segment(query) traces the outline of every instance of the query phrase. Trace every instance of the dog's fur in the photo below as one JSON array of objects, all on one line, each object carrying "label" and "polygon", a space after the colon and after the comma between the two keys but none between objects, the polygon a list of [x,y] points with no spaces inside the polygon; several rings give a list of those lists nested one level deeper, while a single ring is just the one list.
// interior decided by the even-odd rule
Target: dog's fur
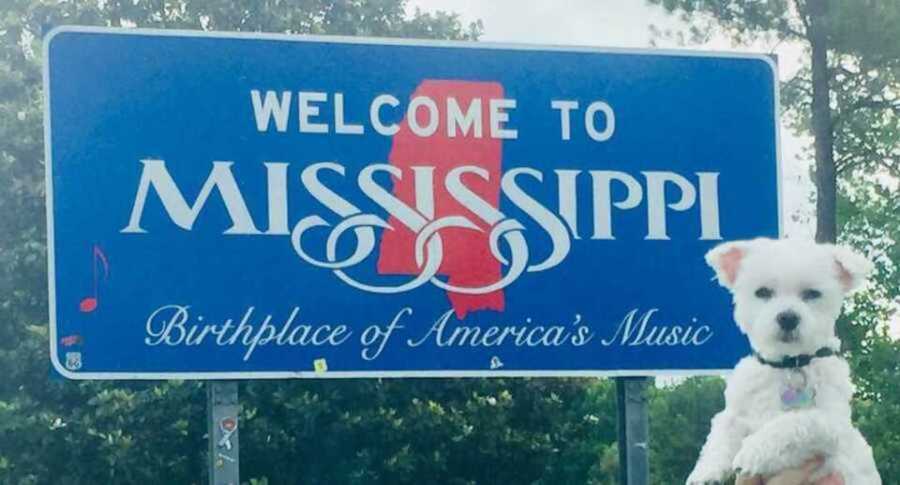
[{"label": "dog's fur", "polygon": [[[842,474],[847,485],[881,485],[870,446],[851,422],[850,402],[853,392],[848,364],[837,356],[817,357],[803,369],[815,394],[814,405],[799,409],[784,411],[781,400],[785,373],[793,371],[763,364],[756,357],[748,356],[741,360],[727,381],[725,409],[713,418],[711,430],[695,468],[687,480],[688,485],[710,484],[725,480],[736,472],[766,476],[787,468],[797,466],[817,455],[826,457],[821,476],[836,470]],[[792,240],[755,239],[721,244],[707,253],[706,260],[715,271],[720,283],[733,293],[735,320],[757,354],[768,361],[780,361],[786,357],[815,354],[822,347],[840,350],[834,327],[845,296],[862,285],[873,266],[867,259],[843,247]],[[791,312],[799,319],[796,328],[787,331],[777,318],[786,312]]]}]

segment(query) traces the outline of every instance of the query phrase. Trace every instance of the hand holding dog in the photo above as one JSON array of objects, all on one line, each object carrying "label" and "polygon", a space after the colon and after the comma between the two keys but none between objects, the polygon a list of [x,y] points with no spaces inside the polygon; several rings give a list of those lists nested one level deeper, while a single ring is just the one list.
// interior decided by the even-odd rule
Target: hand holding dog
[{"label": "hand holding dog", "polygon": [[783,471],[766,480],[759,476],[744,476],[738,477],[735,485],[844,485],[845,483],[840,474],[836,472],[828,475],[813,482],[810,477],[822,464],[822,460],[818,458],[807,462],[801,467]]}]

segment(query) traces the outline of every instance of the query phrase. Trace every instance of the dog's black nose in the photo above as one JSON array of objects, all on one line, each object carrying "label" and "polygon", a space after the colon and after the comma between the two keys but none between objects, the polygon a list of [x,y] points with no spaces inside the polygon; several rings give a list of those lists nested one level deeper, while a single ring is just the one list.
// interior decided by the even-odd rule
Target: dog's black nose
[{"label": "dog's black nose", "polygon": [[778,314],[776,318],[778,325],[785,331],[791,331],[795,329],[799,324],[800,318],[795,312],[791,311],[786,311]]}]

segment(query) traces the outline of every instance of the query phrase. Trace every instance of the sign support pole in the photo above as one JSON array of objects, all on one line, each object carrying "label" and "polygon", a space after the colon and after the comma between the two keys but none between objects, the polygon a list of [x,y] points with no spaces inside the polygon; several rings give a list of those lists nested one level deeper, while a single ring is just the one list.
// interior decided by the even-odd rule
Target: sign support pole
[{"label": "sign support pole", "polygon": [[648,459],[649,451],[647,391],[650,379],[646,377],[616,377],[618,442],[619,454],[619,479],[620,485],[649,485],[649,463]]},{"label": "sign support pole", "polygon": [[239,485],[239,447],[238,416],[240,408],[238,397],[238,383],[233,381],[210,381],[206,383],[207,391],[207,405],[209,446],[208,459],[208,473],[210,485]]}]

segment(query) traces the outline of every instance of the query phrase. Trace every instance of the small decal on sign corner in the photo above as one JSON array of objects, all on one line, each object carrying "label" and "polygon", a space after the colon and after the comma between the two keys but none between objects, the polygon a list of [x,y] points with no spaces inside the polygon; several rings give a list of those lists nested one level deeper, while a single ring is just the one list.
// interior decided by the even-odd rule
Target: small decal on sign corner
[{"label": "small decal on sign corner", "polygon": [[82,365],[82,356],[80,352],[67,352],[65,355],[65,367],[69,370],[77,370],[81,369]]}]

